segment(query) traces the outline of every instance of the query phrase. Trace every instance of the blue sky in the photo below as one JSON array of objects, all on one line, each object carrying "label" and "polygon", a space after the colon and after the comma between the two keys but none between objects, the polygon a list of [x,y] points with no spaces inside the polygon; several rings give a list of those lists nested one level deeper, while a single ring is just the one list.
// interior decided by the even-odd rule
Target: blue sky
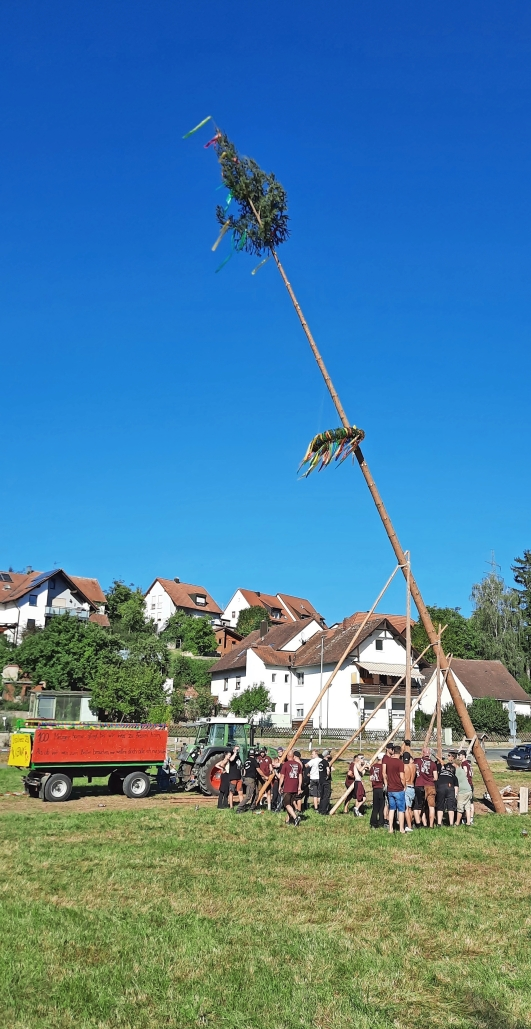
[{"label": "blue sky", "polygon": [[[364,451],[427,601],[469,610],[470,586],[485,574],[492,549],[507,579],[513,558],[531,545],[528,404],[530,326],[531,9],[528,3],[314,2],[223,5],[209,2],[4,0],[0,9],[1,160],[0,165],[0,330],[3,409],[0,566],[64,567],[74,574],[97,576],[105,587],[116,577],[146,586],[158,575],[204,584],[223,605],[237,586],[308,596],[330,621],[370,606],[395,561],[359,469],[346,464],[300,482],[296,469],[311,436],[339,423],[273,262],[252,278],[253,258],[240,254],[215,275],[223,249],[212,255],[219,176],[207,129],[183,143],[181,135],[210,113],[242,150],[276,173],[288,192],[292,235],[280,253],[351,420],[366,430]],[[382,609],[404,610],[404,587],[398,582]]]}]

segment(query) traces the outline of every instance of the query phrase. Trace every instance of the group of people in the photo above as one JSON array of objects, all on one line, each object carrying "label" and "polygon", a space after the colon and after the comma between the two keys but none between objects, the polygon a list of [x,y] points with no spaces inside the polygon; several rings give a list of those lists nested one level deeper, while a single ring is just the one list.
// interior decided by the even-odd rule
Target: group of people
[{"label": "group of people", "polygon": [[[427,746],[423,748],[420,756],[414,758],[410,751],[411,742],[407,740],[400,746],[389,743],[385,751],[377,755],[377,760],[370,765],[360,754],[350,765],[345,783],[355,798],[355,814],[359,815],[365,799],[365,790],[362,780],[364,774],[368,773],[372,784],[373,798],[370,825],[375,828],[383,828],[387,824],[390,833],[394,832],[395,825],[401,833],[412,832],[414,828],[442,826],[445,812],[450,826],[460,825],[464,817],[466,825],[473,825],[473,769],[466,750],[450,750],[442,761],[435,759]],[[349,799],[347,797],[344,810],[348,811]]]},{"label": "group of people", "polygon": [[306,808],[311,798],[315,810],[324,815],[329,813],[331,790],[331,750],[313,751],[309,760],[303,761],[299,750],[284,751],[280,746],[273,757],[269,756],[265,747],[260,749],[250,748],[246,761],[241,761],[239,745],[234,745],[231,751],[218,762],[217,767],[221,773],[218,808],[233,807],[236,797],[238,801],[236,812],[241,813],[257,809],[258,798],[261,791],[260,801],[271,811],[285,810],[287,823],[296,826],[300,823],[302,810]]},{"label": "group of people", "polygon": [[[366,793],[363,778],[368,775],[372,786],[371,827],[407,833],[417,828],[441,826],[446,812],[449,825],[473,824],[473,770],[466,750],[450,750],[442,761],[436,759],[428,747],[423,747],[420,757],[413,757],[408,739],[402,745],[388,744],[372,763],[360,753],[348,765],[345,781],[344,813],[348,813],[352,800],[354,816],[361,817],[365,809]],[[258,799],[270,811],[285,811],[287,824],[299,826],[302,811],[311,803],[318,814],[326,815],[330,812],[332,780],[331,750],[312,750],[310,758],[303,761],[300,751],[277,749],[275,756],[270,757],[266,749],[251,748],[245,761],[240,757],[240,748],[236,744],[216,765],[220,772],[220,789],[217,807],[234,807],[237,800],[236,813],[257,810]]]}]

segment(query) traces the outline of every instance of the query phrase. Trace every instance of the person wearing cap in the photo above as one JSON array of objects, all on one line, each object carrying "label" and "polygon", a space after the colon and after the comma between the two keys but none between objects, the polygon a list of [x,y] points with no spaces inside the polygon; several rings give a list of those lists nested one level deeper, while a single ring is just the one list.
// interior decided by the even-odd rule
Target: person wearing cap
[{"label": "person wearing cap", "polygon": [[393,825],[396,811],[400,834],[405,834],[405,783],[404,764],[402,758],[395,754],[394,744],[390,743],[386,747],[386,753],[382,763],[384,782],[388,792],[389,814],[389,832],[393,833],[394,829]]},{"label": "person wearing cap", "polygon": [[436,798],[437,824],[438,827],[442,826],[444,811],[447,809],[449,825],[453,827],[457,805],[457,795],[459,786],[454,763],[457,756],[457,751],[449,751],[447,756],[440,768],[437,781]]},{"label": "person wearing cap", "polygon": [[320,793],[318,810],[321,815],[328,815],[330,806],[331,788],[331,767],[330,763],[331,749],[325,749],[320,756],[319,773],[319,787]]},{"label": "person wearing cap", "polygon": [[370,771],[369,775],[372,787],[373,794],[373,798],[370,822],[371,828],[384,828],[384,815],[385,801],[382,762],[385,753],[381,752],[377,754],[377,759],[370,767]]}]

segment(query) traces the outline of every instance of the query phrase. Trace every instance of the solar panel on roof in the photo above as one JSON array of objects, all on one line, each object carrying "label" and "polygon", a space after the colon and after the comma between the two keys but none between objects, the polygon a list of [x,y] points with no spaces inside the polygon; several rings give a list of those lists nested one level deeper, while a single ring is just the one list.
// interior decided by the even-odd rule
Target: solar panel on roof
[{"label": "solar panel on roof", "polygon": [[53,570],[45,573],[42,573],[38,576],[31,582],[31,586],[34,587],[40,584],[50,577],[56,574],[57,570]]}]

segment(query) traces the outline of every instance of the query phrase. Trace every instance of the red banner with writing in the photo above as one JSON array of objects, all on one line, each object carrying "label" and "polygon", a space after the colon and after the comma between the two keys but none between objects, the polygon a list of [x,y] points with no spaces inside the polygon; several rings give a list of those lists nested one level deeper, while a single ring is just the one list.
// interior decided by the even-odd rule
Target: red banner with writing
[{"label": "red banner with writing", "polygon": [[166,755],[168,732],[163,728],[129,729],[82,729],[38,728],[35,733],[31,759],[34,764],[48,764],[107,763],[154,762],[163,761]]}]

